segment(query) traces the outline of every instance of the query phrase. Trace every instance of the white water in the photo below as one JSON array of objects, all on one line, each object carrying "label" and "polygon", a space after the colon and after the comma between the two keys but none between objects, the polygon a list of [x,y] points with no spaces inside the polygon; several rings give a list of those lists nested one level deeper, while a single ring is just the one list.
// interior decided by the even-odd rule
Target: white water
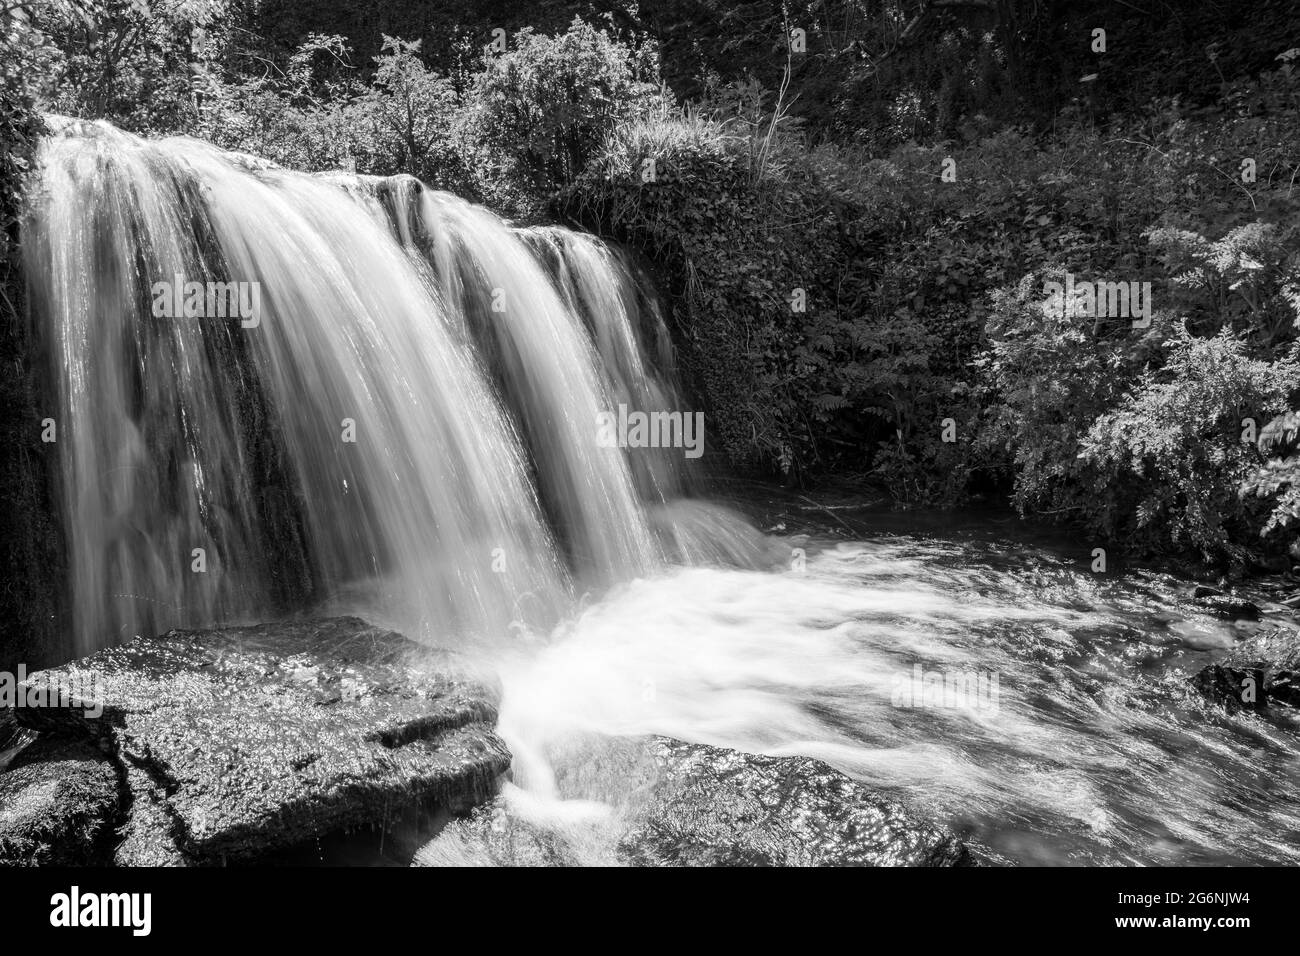
[{"label": "white water", "polygon": [[[148,143],[107,126],[63,121],[41,148],[41,197],[25,236],[35,310],[53,354],[64,519],[70,553],[74,628],[82,652],[165,627],[261,617],[308,603],[376,608],[411,632],[456,645],[521,628],[550,628],[577,593],[652,572],[668,556],[699,548],[728,520],[701,503],[682,505],[673,448],[649,451],[635,470],[628,453],[597,445],[596,414],[631,399],[680,410],[680,399],[652,364],[667,337],[659,321],[651,350],[632,327],[636,294],[626,269],[592,240],[515,230],[485,210],[409,180],[303,176],[183,138]],[[263,311],[255,328],[230,319],[153,316],[150,288],[173,278],[258,283]],[[744,545],[744,528],[726,534],[721,548]]]},{"label": "white water", "polygon": [[[587,844],[581,852],[592,863],[614,857],[617,781],[587,779],[593,800],[557,798],[553,764],[580,765],[585,736],[658,734],[751,752],[814,756],[949,823],[1012,860],[1039,864],[1300,863],[1300,752],[1293,732],[1252,716],[1228,717],[1190,691],[1184,677],[1235,640],[1232,624],[1182,621],[1169,581],[1143,579],[1102,587],[1085,571],[1037,549],[893,536],[868,543],[796,542],[810,552],[806,570],[779,573],[687,567],[623,586],[563,626],[552,645],[498,660],[506,691],[500,727],[516,757],[511,811]],[[918,665],[925,671],[997,675],[996,709],[977,698],[906,708],[898,696]]]}]

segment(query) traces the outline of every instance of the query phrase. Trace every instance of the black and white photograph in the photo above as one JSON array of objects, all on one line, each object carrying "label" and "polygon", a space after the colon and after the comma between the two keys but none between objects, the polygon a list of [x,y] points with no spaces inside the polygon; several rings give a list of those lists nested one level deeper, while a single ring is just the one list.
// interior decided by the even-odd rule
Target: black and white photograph
[{"label": "black and white photograph", "polygon": [[[741,893],[742,870],[840,870],[781,881],[851,895],[884,919],[929,893],[964,899],[996,930],[1048,918],[1055,934],[1244,944],[1284,925],[1294,869],[1258,884],[1248,873],[1300,866],[1300,6],[1273,0],[0,0],[0,892],[6,924],[99,939],[195,939],[166,893],[200,894],[230,918],[274,892],[309,893],[326,913],[352,892],[486,895],[493,879],[533,897],[599,867],[583,894]],[[906,885],[884,868],[941,870]]]}]

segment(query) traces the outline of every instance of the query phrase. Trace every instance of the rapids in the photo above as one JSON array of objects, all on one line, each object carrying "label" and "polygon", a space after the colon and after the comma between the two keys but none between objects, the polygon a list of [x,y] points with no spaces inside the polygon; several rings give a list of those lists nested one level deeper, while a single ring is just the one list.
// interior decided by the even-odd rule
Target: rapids
[{"label": "rapids", "polygon": [[[1190,688],[1185,679],[1262,623],[1228,623],[1188,610],[1189,584],[1163,571],[1137,569],[1108,579],[1092,574],[1087,550],[980,515],[959,529],[950,515],[937,532],[861,507],[781,541],[793,558],[778,572],[691,566],[626,584],[566,622],[550,645],[505,654],[496,662],[506,690],[500,728],[515,756],[513,812],[571,834],[577,813],[586,834],[618,831],[604,816],[620,808],[555,801],[552,760],[581,761],[568,743],[590,734],[656,734],[752,752],[812,756],[919,808],[1013,862],[1044,865],[1293,864],[1300,862],[1300,726],[1223,713]],[[928,674],[993,676],[992,701],[973,694],[909,698],[917,668]],[[597,837],[590,858],[598,862],[610,855]],[[602,780],[594,792],[618,788]],[[1273,603],[1280,621],[1290,613]]]}]

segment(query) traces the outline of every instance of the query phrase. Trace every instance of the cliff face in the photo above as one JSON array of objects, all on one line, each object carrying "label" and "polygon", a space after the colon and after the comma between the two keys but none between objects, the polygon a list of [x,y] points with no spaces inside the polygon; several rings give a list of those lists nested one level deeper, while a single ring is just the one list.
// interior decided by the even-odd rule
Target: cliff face
[{"label": "cliff face", "polygon": [[19,255],[19,233],[24,210],[24,192],[36,142],[44,127],[28,92],[15,72],[7,69],[0,81],[0,282],[0,671],[15,671],[19,662],[33,668],[65,661],[71,653],[62,611],[63,566],[60,534],[53,516],[52,457],[56,445],[41,441],[43,419],[47,417],[40,348],[27,319],[24,281]]}]

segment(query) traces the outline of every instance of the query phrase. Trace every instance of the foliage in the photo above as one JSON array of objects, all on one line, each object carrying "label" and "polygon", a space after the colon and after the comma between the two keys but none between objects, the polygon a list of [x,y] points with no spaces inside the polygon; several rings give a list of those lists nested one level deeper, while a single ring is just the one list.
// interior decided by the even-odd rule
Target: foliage
[{"label": "foliage", "polygon": [[1001,460],[1012,478],[1012,501],[1020,511],[1079,518],[1088,510],[1105,534],[1113,530],[1114,517],[1088,493],[1095,480],[1086,461],[1079,459],[1080,445],[1092,422],[1118,400],[1137,372],[1148,360],[1157,360],[1166,316],[1155,316],[1150,333],[1137,336],[1082,309],[1077,301],[1066,303],[1045,297],[1045,283],[1064,280],[1066,270],[1055,268],[1025,277],[1014,287],[993,293],[993,308],[987,324],[988,348],[976,361],[987,406],[979,442],[991,460]]},{"label": "foliage", "polygon": [[222,147],[258,155],[287,166],[310,172],[346,166],[354,149],[361,152],[360,141],[370,142],[348,118],[355,100],[362,92],[345,71],[341,76],[334,67],[350,70],[349,52],[341,36],[311,35],[294,51],[283,70],[270,70],[259,76],[227,80],[214,76],[207,87],[207,96],[194,121],[194,132]]},{"label": "foliage", "polygon": [[50,41],[50,52],[37,75],[43,80],[42,99],[50,111],[78,117],[110,119],[122,127],[145,135],[180,131],[191,122],[207,80],[208,64],[225,37],[221,25],[228,9],[225,0],[162,0],[152,5],[141,0],[66,0],[40,5],[32,21]]},{"label": "foliage", "polygon": [[653,44],[626,47],[605,31],[577,18],[565,33],[555,36],[539,35],[528,27],[514,34],[512,48],[496,56],[489,54],[483,70],[475,76],[466,119],[468,136],[485,147],[488,156],[505,179],[515,181],[541,196],[572,183],[615,128],[646,114],[660,103],[657,55]]},{"label": "foliage", "polygon": [[1225,324],[1253,337],[1256,347],[1271,348],[1294,340],[1294,322],[1300,311],[1300,255],[1286,239],[1295,229],[1282,230],[1277,224],[1254,222],[1236,227],[1214,242],[1190,231],[1162,228],[1150,232],[1151,243],[1160,251],[1165,270],[1170,276],[1171,305],[1192,321],[1194,328],[1212,331]]},{"label": "foliage", "polygon": [[[808,383],[830,370],[834,358],[820,349],[817,322],[839,322],[833,298],[835,279],[846,262],[830,200],[800,156],[779,146],[767,152],[760,169],[751,136],[736,126],[693,113],[665,112],[618,128],[584,174],[556,200],[561,214],[613,234],[645,252],[668,273],[677,293],[677,321],[683,335],[688,369],[705,392],[719,437],[738,464],[773,464],[788,470],[805,466],[817,448],[817,427],[846,403],[836,389],[808,395]],[[804,324],[812,323],[814,338],[807,336]]]},{"label": "foliage", "polygon": [[1239,498],[1238,490],[1258,459],[1247,423],[1285,410],[1289,396],[1300,384],[1300,368],[1291,356],[1270,363],[1247,357],[1245,344],[1226,327],[1214,338],[1195,338],[1184,331],[1172,342],[1164,368],[1147,372],[1116,408],[1094,422],[1082,443],[1081,459],[1097,471],[1091,489],[1096,501],[1106,502],[1112,533],[1139,538],[1128,543],[1139,552],[1170,546],[1194,551],[1207,561],[1244,561],[1249,554],[1241,542],[1252,541],[1262,528],[1262,517],[1253,500]]},{"label": "foliage", "polygon": [[433,73],[418,59],[419,41],[409,42],[386,36],[383,51],[376,59],[377,68],[370,84],[352,108],[362,117],[355,125],[371,124],[375,154],[367,156],[358,163],[365,168],[400,171],[426,180],[432,185],[447,188],[468,182],[469,177],[464,155],[459,148],[457,125],[459,98],[450,81]]}]

